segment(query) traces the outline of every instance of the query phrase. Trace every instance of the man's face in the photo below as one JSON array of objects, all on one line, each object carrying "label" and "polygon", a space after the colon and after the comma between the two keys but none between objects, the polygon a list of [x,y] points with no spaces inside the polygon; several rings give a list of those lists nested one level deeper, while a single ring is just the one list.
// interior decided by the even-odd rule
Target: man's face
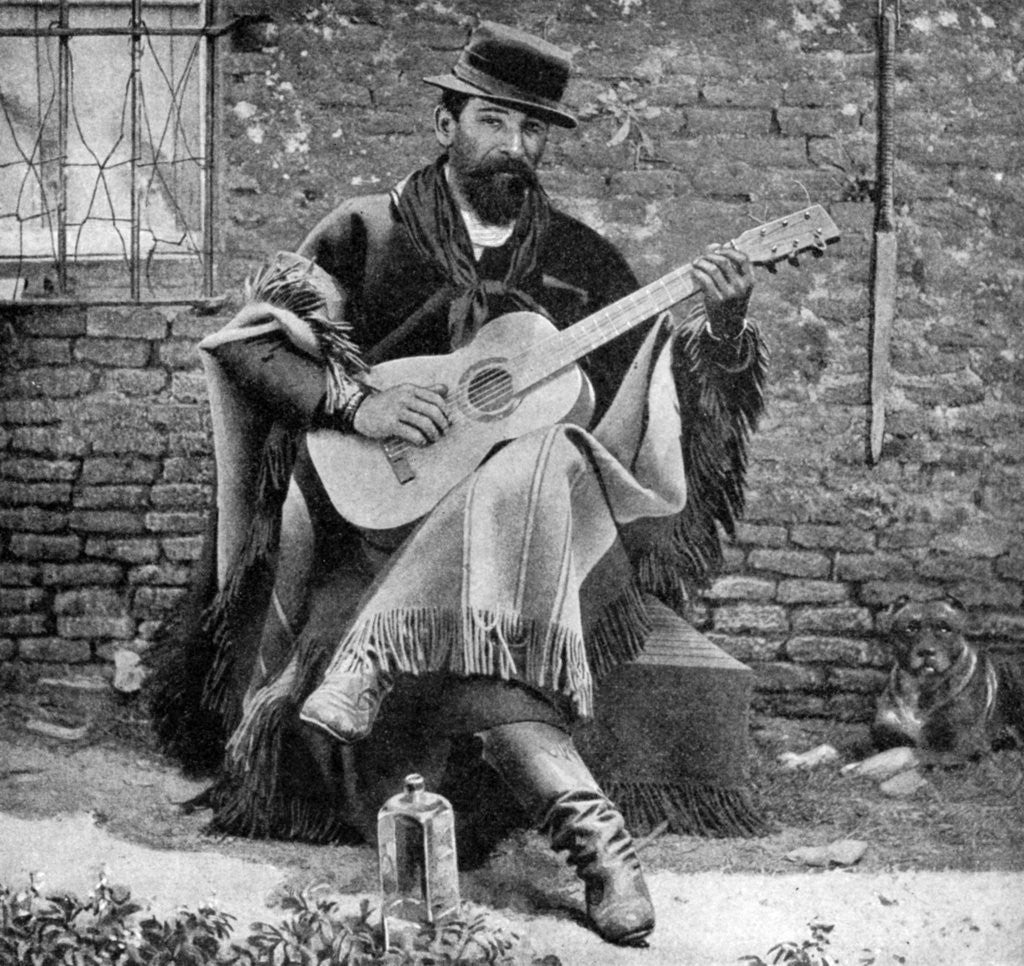
[{"label": "man's face", "polygon": [[442,109],[441,118],[448,115],[447,129],[439,119],[438,138],[448,150],[451,169],[457,188],[484,223],[502,225],[516,219],[527,190],[536,183],[536,170],[543,153],[548,133],[548,124],[517,109],[480,98],[470,98],[457,120]]}]

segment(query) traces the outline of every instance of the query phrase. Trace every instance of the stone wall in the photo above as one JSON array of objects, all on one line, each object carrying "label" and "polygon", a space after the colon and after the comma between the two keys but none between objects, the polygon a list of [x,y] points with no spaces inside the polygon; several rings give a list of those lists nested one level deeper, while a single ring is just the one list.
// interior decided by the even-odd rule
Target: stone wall
[{"label": "stone wall", "polygon": [[[866,463],[875,129],[874,5],[831,0],[625,0],[424,3],[339,0],[319,5],[276,4],[276,29],[254,30],[224,59],[221,287],[231,293],[266,252],[296,246],[310,226],[344,197],[386,187],[433,154],[430,117],[434,94],[419,78],[447,70],[475,13],[530,28],[573,50],[578,71],[569,96],[583,119],[579,132],[553,135],[544,176],[554,199],[619,243],[645,282],[688,260],[704,246],[813,201],[825,204],[844,236],[828,256],[762,279],[753,306],[773,352],[768,412],[752,448],[748,509],[720,576],[695,616],[713,639],[757,669],[759,706],[794,715],[864,717],[887,662],[880,641],[887,605],[900,596],[953,592],[970,608],[972,633],[983,644],[1018,653],[1024,644],[1022,601],[1022,238],[1024,222],[1020,85],[1024,17],[1012,0],[948,3],[904,10],[897,82],[899,287],[892,355],[895,372],[882,460]],[[179,309],[3,309],[1,661],[26,673],[106,672],[115,648],[142,649],[183,592],[210,495],[209,420],[194,344],[224,320]]]}]

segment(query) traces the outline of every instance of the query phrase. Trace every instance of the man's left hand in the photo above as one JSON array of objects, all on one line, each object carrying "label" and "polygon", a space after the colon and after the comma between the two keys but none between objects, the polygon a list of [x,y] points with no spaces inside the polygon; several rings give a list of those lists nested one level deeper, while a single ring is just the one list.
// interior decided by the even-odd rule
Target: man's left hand
[{"label": "man's left hand", "polygon": [[744,321],[754,282],[751,262],[745,254],[734,248],[719,246],[709,246],[705,253],[693,263],[694,274],[704,294],[711,334],[717,338],[731,338],[739,333]]}]

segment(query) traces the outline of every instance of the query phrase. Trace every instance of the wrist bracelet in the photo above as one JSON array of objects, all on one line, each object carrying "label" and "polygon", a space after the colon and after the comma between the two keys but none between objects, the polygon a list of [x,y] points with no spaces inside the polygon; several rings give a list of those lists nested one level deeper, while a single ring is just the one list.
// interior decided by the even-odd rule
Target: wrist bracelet
[{"label": "wrist bracelet", "polygon": [[361,383],[356,385],[348,395],[342,405],[333,414],[333,424],[339,431],[349,433],[354,432],[354,418],[360,406],[367,396],[371,395],[374,391],[370,386]]}]

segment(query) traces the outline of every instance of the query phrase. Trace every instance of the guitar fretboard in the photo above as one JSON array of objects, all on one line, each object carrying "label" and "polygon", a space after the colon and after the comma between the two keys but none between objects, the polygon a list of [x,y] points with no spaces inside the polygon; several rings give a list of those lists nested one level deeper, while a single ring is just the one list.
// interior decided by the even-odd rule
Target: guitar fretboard
[{"label": "guitar fretboard", "polygon": [[521,365],[517,366],[514,375],[516,392],[524,391],[581,359],[603,345],[698,291],[691,265],[684,265],[599,311],[583,319],[525,353]]}]

